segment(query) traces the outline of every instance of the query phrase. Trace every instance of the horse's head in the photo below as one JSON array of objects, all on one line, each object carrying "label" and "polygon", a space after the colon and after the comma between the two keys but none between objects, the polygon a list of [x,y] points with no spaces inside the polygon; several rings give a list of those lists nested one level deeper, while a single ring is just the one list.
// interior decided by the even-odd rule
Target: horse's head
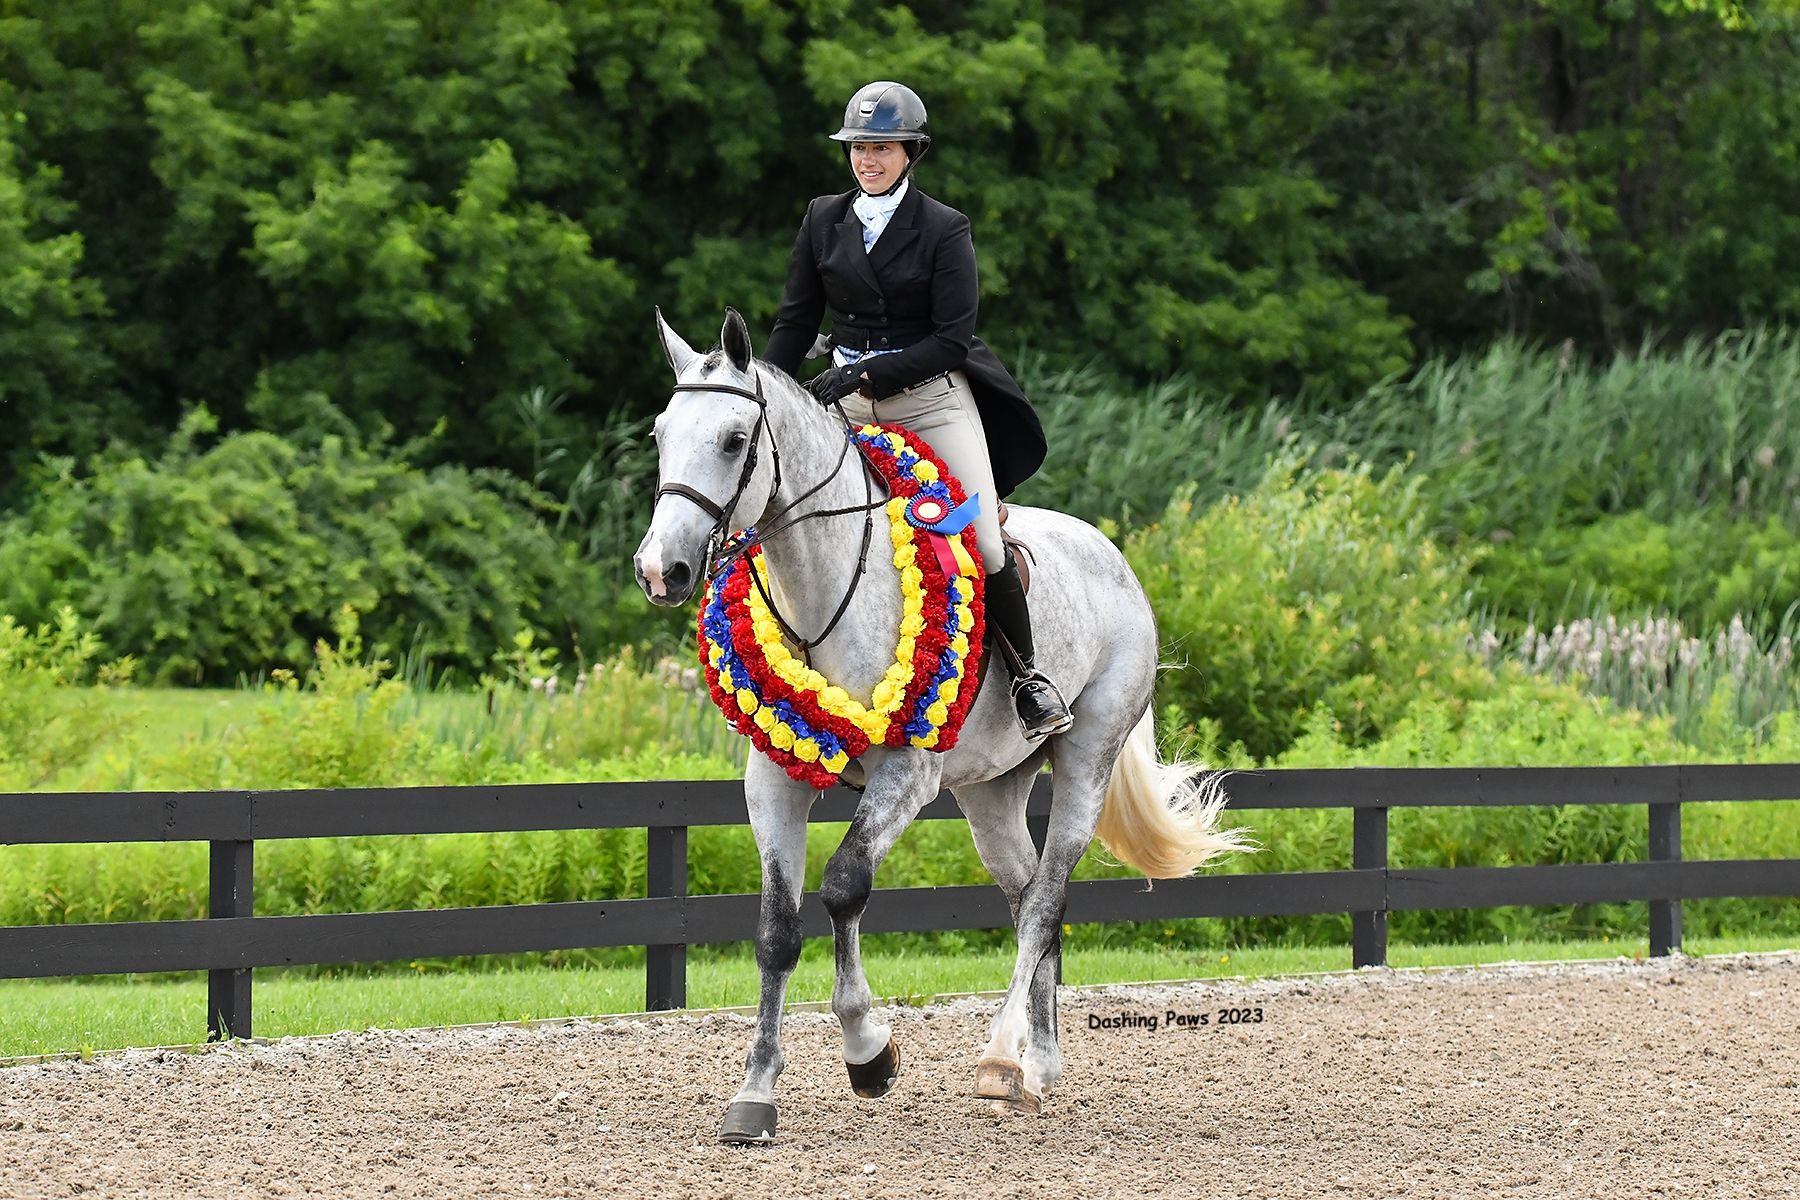
[{"label": "horse's head", "polygon": [[763,378],[753,363],[748,327],[737,310],[727,308],[719,350],[705,355],[695,351],[656,313],[657,329],[677,382],[672,397],[653,427],[659,454],[659,487],[651,523],[634,559],[638,582],[653,603],[674,607],[689,599],[702,576],[711,538],[755,525],[767,507],[776,483]]}]

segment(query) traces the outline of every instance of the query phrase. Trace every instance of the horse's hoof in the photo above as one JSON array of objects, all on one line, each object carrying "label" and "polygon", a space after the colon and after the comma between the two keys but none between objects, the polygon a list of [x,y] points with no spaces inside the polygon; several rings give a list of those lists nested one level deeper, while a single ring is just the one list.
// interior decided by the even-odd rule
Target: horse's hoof
[{"label": "horse's hoof", "polygon": [[869,1061],[863,1064],[845,1063],[853,1091],[857,1096],[867,1098],[880,1098],[891,1090],[897,1079],[900,1061],[896,1043],[891,1036],[885,1048]]},{"label": "horse's hoof", "polygon": [[776,1121],[776,1107],[770,1103],[746,1101],[734,1101],[729,1105],[718,1136],[719,1142],[736,1145],[772,1143],[775,1135]]},{"label": "horse's hoof", "polygon": [[1041,1097],[1025,1088],[1023,1071],[1018,1063],[992,1058],[983,1058],[978,1063],[974,1095],[979,1098],[1001,1101],[1009,1111],[1029,1115],[1038,1115],[1041,1111]]}]

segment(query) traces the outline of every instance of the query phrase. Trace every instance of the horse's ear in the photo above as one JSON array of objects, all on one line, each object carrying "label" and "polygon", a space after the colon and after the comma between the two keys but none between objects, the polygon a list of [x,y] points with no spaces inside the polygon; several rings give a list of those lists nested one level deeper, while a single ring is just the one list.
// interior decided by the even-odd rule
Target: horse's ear
[{"label": "horse's ear", "polygon": [[721,344],[733,366],[741,373],[749,370],[752,357],[750,335],[745,320],[735,308],[728,306],[721,334]]},{"label": "horse's ear", "polygon": [[657,306],[655,314],[658,333],[668,362],[678,379],[694,361],[700,357],[668,324]]}]

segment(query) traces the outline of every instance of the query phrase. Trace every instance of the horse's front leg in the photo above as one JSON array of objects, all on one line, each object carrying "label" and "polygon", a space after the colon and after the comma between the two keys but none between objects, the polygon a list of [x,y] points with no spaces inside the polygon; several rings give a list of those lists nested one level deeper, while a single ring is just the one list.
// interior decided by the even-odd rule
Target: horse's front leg
[{"label": "horse's front leg", "polygon": [[827,864],[821,883],[821,899],[833,922],[836,957],[836,974],[832,1005],[843,1029],[845,1059],[853,1090],[862,1097],[880,1097],[893,1086],[900,1062],[889,1027],[869,1019],[872,998],[860,956],[860,921],[870,896],[877,868],[922,807],[939,793],[942,758],[921,749],[872,751],[864,760],[869,766],[869,782],[844,841]]},{"label": "horse's front leg", "polygon": [[803,931],[798,911],[804,882],[807,817],[817,792],[791,779],[762,755],[752,755],[745,779],[748,816],[758,847],[762,870],[761,910],[756,937],[756,952],[761,981],[757,1027],[747,1056],[745,1082],[728,1107],[719,1135],[720,1141],[735,1144],[772,1141],[777,1121],[772,1089],[784,1065],[781,1049],[781,1023],[786,989],[801,952]]}]

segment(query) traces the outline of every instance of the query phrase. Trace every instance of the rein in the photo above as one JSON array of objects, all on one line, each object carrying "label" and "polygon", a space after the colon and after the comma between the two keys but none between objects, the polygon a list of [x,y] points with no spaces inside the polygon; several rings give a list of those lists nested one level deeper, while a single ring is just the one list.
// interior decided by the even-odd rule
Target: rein
[{"label": "rein", "polygon": [[676,384],[673,392],[722,392],[750,400],[758,406],[759,414],[735,491],[723,506],[681,482],[660,484],[655,500],[668,493],[690,500],[715,519],[706,544],[707,579],[737,558],[746,555],[754,544],[765,542],[811,519],[858,513],[866,514],[857,566],[839,606],[821,633],[811,640],[800,637],[780,611],[760,574],[752,569],[750,578],[783,632],[811,665],[810,652],[830,635],[843,618],[865,571],[874,522],[873,511],[887,502],[873,497],[873,479],[877,472],[859,448],[859,460],[864,464],[865,505],[813,511],[782,522],[797,506],[818,493],[840,473],[851,444],[849,419],[838,402],[832,404],[846,431],[836,464],[819,482],[781,508],[772,517],[773,528],[754,537],[746,537],[733,544],[725,544],[730,519],[754,475],[763,429],[768,429],[774,475],[771,499],[780,492],[782,476],[780,453],[760,375],[754,372],[755,392],[726,383]]}]

